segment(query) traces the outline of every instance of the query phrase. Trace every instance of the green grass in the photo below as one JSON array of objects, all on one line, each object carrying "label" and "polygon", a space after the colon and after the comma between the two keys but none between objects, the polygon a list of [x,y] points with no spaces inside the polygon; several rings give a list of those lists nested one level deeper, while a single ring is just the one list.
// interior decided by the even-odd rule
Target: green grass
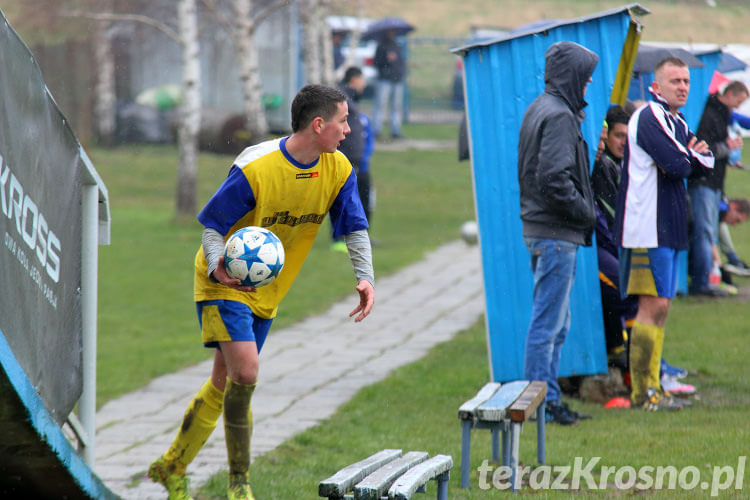
[{"label": "green grass", "polygon": [[[676,414],[648,413],[636,410],[606,410],[589,402],[573,401],[573,407],[595,417],[574,427],[547,426],[547,463],[553,466],[573,466],[576,457],[581,457],[584,465],[595,456],[601,459],[593,471],[597,483],[602,467],[674,466],[678,470],[696,466],[702,481],[710,481],[715,467],[737,468],[739,457],[747,456],[750,436],[746,418],[750,409],[750,383],[746,368],[750,350],[747,340],[747,301],[743,298],[716,300],[679,298],[674,301],[667,325],[664,355],[674,364],[697,371],[686,380],[700,389],[694,407]],[[460,427],[456,409],[489,379],[484,322],[480,322],[430,351],[423,359],[398,369],[384,381],[364,388],[325,422],[298,435],[252,463],[251,474],[256,497],[265,499],[316,498],[318,482],[341,468],[387,447],[452,455],[454,462],[448,498],[475,500],[506,497],[507,491],[479,489],[478,467],[492,455],[490,437],[487,431],[473,431],[471,489],[460,490]],[[611,477],[607,489],[576,492],[522,489],[521,495],[545,498],[567,498],[577,495],[609,498],[641,493],[653,498],[707,498],[710,489],[625,491],[615,489]],[[534,467],[536,454],[535,424],[527,422],[520,441],[520,462]],[[730,170],[726,185],[730,196],[740,196],[750,191],[750,172]],[[225,498],[226,473],[220,473],[199,490],[197,499]],[[740,255],[750,255],[750,223],[733,229],[733,237]],[[721,493],[720,497],[746,497],[745,492],[731,489]],[[435,486],[432,482],[424,499],[435,497]],[[748,287],[750,280],[740,279],[738,285]],[[746,463],[743,477],[749,477]]]},{"label": "green grass", "polygon": [[[200,241],[201,226],[196,222],[178,223],[174,218],[176,150],[173,146],[131,146],[112,150],[92,149],[88,153],[109,190],[112,219],[111,245],[100,248],[97,402],[99,406],[108,400],[147,384],[151,379],[208,358],[210,353],[202,347],[192,298],[193,260]],[[425,252],[456,237],[461,223],[474,216],[468,163],[458,164],[454,153],[408,151],[404,152],[376,152],[372,162],[373,182],[378,192],[371,233],[382,244],[373,251],[376,278],[422,258]],[[329,227],[326,221],[294,287],[281,305],[274,329],[280,328],[322,311],[341,297],[351,296],[352,308],[356,305],[355,284],[348,256],[329,251]],[[202,207],[226,175],[233,158],[203,153],[200,158],[198,206]],[[408,130],[416,135],[429,136],[431,127],[411,125]],[[450,127],[438,126],[434,135],[447,134]]]}]

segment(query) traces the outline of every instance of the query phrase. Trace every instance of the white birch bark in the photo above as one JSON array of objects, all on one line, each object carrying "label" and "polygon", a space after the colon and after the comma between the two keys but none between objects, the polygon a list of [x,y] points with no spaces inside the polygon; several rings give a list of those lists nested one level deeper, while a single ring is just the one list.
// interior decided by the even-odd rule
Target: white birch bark
[{"label": "white birch bark", "polygon": [[330,86],[336,87],[336,80],[334,70],[333,51],[333,47],[331,30],[326,20],[330,7],[330,0],[319,0],[319,3],[315,20],[318,26],[318,32],[320,37],[321,57],[321,68],[322,84]]},{"label": "white birch bark", "polygon": [[107,20],[94,21],[94,52],[96,77],[95,90],[95,107],[94,111],[97,135],[100,144],[108,146],[113,145],[116,121],[116,100],[114,59],[111,45],[111,41],[108,31],[111,23]]},{"label": "white birch bark", "polygon": [[178,11],[179,36],[182,50],[183,73],[182,90],[182,103],[179,111],[178,142],[177,193],[176,208],[178,217],[194,216],[196,211],[198,158],[198,135],[201,117],[201,97],[200,92],[201,84],[197,13],[196,0],[179,0],[177,7]]},{"label": "white birch bark", "polygon": [[303,27],[303,38],[304,42],[303,47],[306,81],[307,83],[314,84],[322,83],[323,78],[322,71],[322,60],[321,53],[319,24],[316,20],[319,0],[301,0],[300,5],[300,17]]},{"label": "white birch bark", "polygon": [[246,119],[246,126],[252,142],[259,142],[265,139],[268,134],[268,124],[262,102],[262,86],[260,78],[258,55],[257,48],[254,41],[254,36],[257,23],[252,17],[253,7],[253,0],[232,0],[235,18],[232,24],[232,34],[237,55],[243,98],[243,106]]}]

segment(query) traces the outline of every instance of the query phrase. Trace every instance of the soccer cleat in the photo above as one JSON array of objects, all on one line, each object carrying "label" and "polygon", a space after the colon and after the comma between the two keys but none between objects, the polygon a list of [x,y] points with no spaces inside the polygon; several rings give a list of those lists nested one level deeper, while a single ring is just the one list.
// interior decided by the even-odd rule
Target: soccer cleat
[{"label": "soccer cleat", "polygon": [[673,366],[668,363],[661,357],[661,365],[660,367],[662,375],[668,375],[680,379],[685,378],[688,374],[687,370]]},{"label": "soccer cleat", "polygon": [[228,492],[227,496],[228,500],[255,500],[249,483],[249,479],[247,474],[238,474],[236,475],[230,475],[229,482]]},{"label": "soccer cleat", "polygon": [[189,493],[189,481],[187,476],[169,473],[167,465],[162,457],[151,463],[148,472],[148,476],[151,480],[164,486],[168,493],[168,500],[193,500]]},{"label": "soccer cleat", "polygon": [[634,402],[634,405],[639,407],[646,411],[679,411],[685,406],[679,402],[675,398],[670,395],[665,394],[654,387],[650,387],[647,392],[643,400],[638,402]]},{"label": "soccer cleat", "polygon": [[566,411],[575,418],[575,419],[580,420],[592,419],[592,416],[587,414],[581,413],[577,411],[570,409],[570,408],[566,402],[560,402],[561,406],[563,406]]},{"label": "soccer cleat", "polygon": [[330,246],[331,251],[345,253],[349,252],[345,242],[345,241],[340,240],[332,243],[331,248]]},{"label": "soccer cleat", "polygon": [[660,382],[663,390],[676,396],[689,396],[695,394],[696,390],[694,386],[690,384],[684,384],[675,377],[664,374],[661,377]]}]

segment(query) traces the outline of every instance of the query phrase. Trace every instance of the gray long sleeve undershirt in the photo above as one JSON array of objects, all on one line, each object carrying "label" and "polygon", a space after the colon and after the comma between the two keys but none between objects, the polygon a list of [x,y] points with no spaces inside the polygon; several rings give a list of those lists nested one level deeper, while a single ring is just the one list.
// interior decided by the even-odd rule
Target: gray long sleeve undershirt
[{"label": "gray long sleeve undershirt", "polygon": [[[372,263],[372,253],[369,236],[367,230],[360,230],[345,235],[345,240],[355,276],[358,282],[364,280],[369,281],[374,287],[374,271]],[[223,254],[225,244],[224,237],[216,230],[209,228],[204,228],[202,235],[202,242],[204,254],[208,265],[208,274],[211,279],[214,279],[212,274],[218,265],[219,257]]]}]

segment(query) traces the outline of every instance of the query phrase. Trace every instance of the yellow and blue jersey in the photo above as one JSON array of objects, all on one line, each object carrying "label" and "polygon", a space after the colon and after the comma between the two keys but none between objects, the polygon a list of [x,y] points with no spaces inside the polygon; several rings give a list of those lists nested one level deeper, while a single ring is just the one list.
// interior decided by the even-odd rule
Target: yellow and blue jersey
[{"label": "yellow and blue jersey", "polygon": [[226,238],[240,228],[248,226],[266,227],[278,236],[285,248],[285,265],[277,280],[253,293],[242,292],[211,281],[202,247],[198,251],[195,258],[194,298],[196,302],[216,299],[235,300],[246,304],[261,318],[275,318],[278,306],[296,277],[314,241],[326,214],[330,215],[334,238],[369,227],[358,195],[356,176],[348,159],[340,152],[324,153],[312,164],[300,164],[286,150],[286,137],[265,142],[245,149],[236,159],[224,182],[199,214],[198,219],[205,227],[214,229]]}]

